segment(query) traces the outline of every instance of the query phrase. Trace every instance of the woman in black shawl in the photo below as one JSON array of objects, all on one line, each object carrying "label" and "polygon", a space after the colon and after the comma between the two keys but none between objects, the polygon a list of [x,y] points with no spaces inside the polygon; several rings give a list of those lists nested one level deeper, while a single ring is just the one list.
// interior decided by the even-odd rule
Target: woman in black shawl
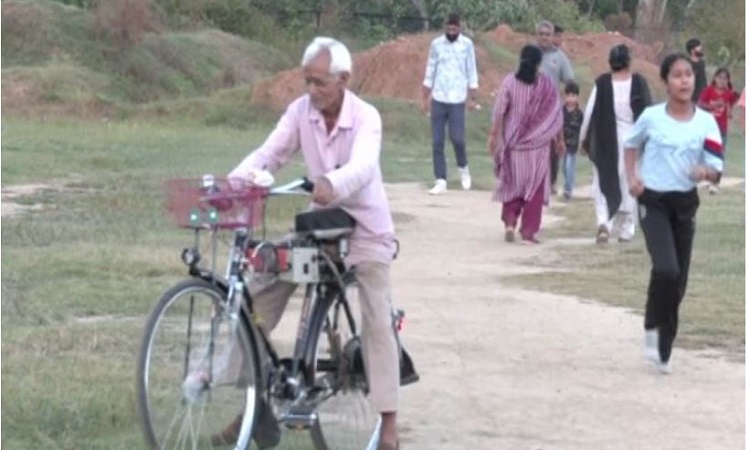
[{"label": "woman in black shawl", "polygon": [[636,218],[636,202],[629,192],[625,171],[623,141],[630,128],[646,107],[651,105],[651,97],[646,79],[638,73],[632,73],[630,69],[630,55],[628,47],[621,44],[612,48],[609,57],[611,72],[598,77],[588,101],[581,130],[581,140],[583,150],[594,164],[593,191],[597,220],[596,242],[600,244],[607,243],[610,235],[616,230],[619,242],[629,242],[634,237]]}]

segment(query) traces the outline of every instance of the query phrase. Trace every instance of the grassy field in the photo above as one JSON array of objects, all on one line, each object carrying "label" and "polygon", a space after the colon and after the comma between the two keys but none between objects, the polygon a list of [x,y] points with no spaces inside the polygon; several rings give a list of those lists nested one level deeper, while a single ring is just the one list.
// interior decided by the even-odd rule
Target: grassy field
[{"label": "grassy field", "polygon": [[[134,403],[134,373],[136,354],[144,319],[162,292],[187,273],[179,260],[180,250],[191,243],[189,235],[173,228],[162,213],[164,179],[226,173],[262,141],[274,122],[251,113],[243,128],[207,126],[201,113],[176,121],[172,119],[117,122],[35,122],[4,118],[2,125],[2,187],[41,183],[47,187],[14,200],[22,205],[43,205],[42,209],[2,221],[2,448],[132,449],[142,447]],[[416,107],[381,101],[388,130],[384,152],[386,175],[389,181],[429,181],[431,166],[428,120],[416,113]],[[471,119],[471,153],[476,162],[475,176],[479,185],[489,186],[490,167],[484,167],[482,121],[479,116]],[[304,174],[303,168],[297,160],[279,177],[287,179]],[[291,218],[292,206],[281,206],[278,214]]]},{"label": "grassy field", "polygon": [[[226,173],[264,138],[274,121],[267,113],[249,110],[227,126],[209,126],[207,111],[214,111],[218,118],[232,109],[221,102],[213,105],[178,103],[160,106],[178,109],[182,119],[152,117],[121,122],[38,122],[4,118],[2,125],[2,187],[38,183],[48,186],[15,200],[22,205],[44,205],[41,209],[2,222],[2,448],[130,449],[142,447],[134,403],[134,365],[144,318],[160,294],[186,272],[179,260],[179,251],[191,242],[189,236],[173,228],[162,213],[162,188],[164,179]],[[737,352],[744,347],[744,196],[741,191],[727,190],[717,197],[703,200],[691,288],[686,301],[684,343],[717,345]],[[628,247],[612,246],[601,250],[586,246],[561,248],[557,265],[578,269],[575,274],[517,280],[541,288],[637,307],[642,303],[646,258],[640,241]],[[386,126],[383,169],[387,181],[431,182],[431,156],[428,119],[417,112],[416,106],[376,99]],[[488,117],[486,110],[469,114],[467,136],[472,171],[478,188],[489,189],[492,185],[491,167],[484,146]],[[557,212],[569,218],[555,235],[590,237],[592,214],[589,202],[579,201]],[[285,180],[304,173],[298,160],[279,176]],[[602,283],[608,290],[587,288],[593,280],[621,280],[623,284]],[[579,160],[579,183],[587,182],[588,163]],[[740,175],[738,152],[733,153],[730,174]],[[290,215],[293,206],[282,206],[277,215]],[[638,269],[624,270],[625,264],[635,264]],[[447,148],[448,162],[453,162],[452,150]]]}]

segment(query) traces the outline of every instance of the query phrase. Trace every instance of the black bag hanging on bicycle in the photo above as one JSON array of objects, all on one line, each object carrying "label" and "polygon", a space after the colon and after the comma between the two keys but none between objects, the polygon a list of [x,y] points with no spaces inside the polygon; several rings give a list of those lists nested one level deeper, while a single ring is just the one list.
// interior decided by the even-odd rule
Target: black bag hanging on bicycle
[{"label": "black bag hanging on bicycle", "polygon": [[400,385],[403,386],[411,384],[419,381],[420,377],[416,371],[413,362],[411,358],[403,346],[399,345],[400,349]]},{"label": "black bag hanging on bicycle", "polygon": [[[416,371],[412,360],[408,353],[399,342],[399,347],[400,353],[399,357],[400,375],[400,386],[405,386],[419,381],[420,377]],[[364,376],[365,372],[365,368],[361,348],[361,344],[357,338],[348,343],[344,350],[344,354],[348,356],[349,361],[347,365],[350,373],[357,374]]]}]

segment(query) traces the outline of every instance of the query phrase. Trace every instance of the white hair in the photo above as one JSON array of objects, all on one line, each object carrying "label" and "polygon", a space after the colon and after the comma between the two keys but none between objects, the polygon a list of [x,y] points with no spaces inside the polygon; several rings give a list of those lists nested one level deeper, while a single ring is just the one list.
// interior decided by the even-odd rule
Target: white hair
[{"label": "white hair", "polygon": [[306,47],[302,61],[302,67],[306,66],[324,50],[328,50],[331,59],[329,72],[334,75],[344,72],[352,73],[352,59],[350,53],[344,44],[339,41],[329,37],[317,37]]},{"label": "white hair", "polygon": [[552,33],[554,30],[554,25],[551,21],[547,20],[542,20],[537,24],[536,29],[537,32],[541,30],[543,28],[548,28]]}]

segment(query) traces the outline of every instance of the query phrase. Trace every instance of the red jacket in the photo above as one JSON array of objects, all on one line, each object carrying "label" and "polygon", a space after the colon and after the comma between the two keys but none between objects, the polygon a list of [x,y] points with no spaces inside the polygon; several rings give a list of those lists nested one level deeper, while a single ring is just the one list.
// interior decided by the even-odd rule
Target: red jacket
[{"label": "red jacket", "polygon": [[726,134],[728,130],[728,123],[731,109],[739,98],[738,94],[730,88],[722,90],[717,89],[714,85],[708,85],[701,93],[697,104],[713,114],[722,133]]}]

